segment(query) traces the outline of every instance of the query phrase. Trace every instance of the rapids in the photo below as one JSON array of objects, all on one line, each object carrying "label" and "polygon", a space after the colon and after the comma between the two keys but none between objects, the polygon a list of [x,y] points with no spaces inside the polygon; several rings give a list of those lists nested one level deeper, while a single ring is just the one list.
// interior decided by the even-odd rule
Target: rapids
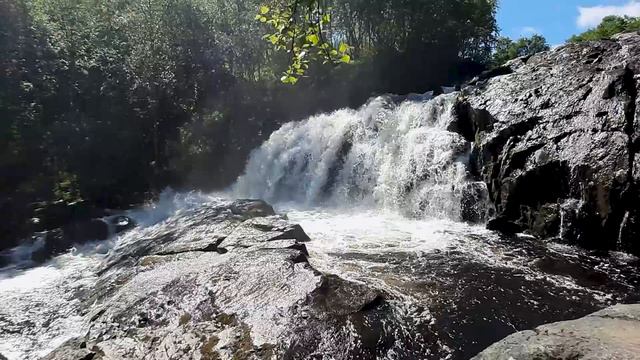
[{"label": "rapids", "polygon": [[[284,125],[264,145],[254,151],[243,174],[229,191],[217,194],[181,193],[166,191],[158,202],[126,214],[136,220],[138,227],[103,243],[89,243],[40,265],[27,262],[29,245],[14,250],[14,263],[0,271],[0,353],[11,359],[31,359],[45,354],[63,342],[86,331],[89,316],[81,305],[97,280],[97,269],[115,249],[127,247],[131,242],[169,226],[184,227],[184,237],[203,235],[191,233],[188,222],[174,221],[183,215],[208,203],[223,202],[233,198],[262,198],[273,204],[276,210],[302,226],[312,240],[306,244],[311,265],[319,271],[372,287],[384,294],[385,309],[392,315],[379,325],[386,331],[385,353],[378,358],[393,359],[439,358],[466,359],[513,332],[549,322],[580,317],[613,303],[640,301],[638,259],[618,252],[601,257],[576,248],[543,242],[524,235],[504,237],[485,229],[483,223],[492,212],[486,188],[469,170],[470,145],[459,135],[448,131],[455,93],[431,99],[419,98],[403,101],[393,97],[378,97],[358,110],[345,109]],[[335,344],[335,354],[341,353],[340,344]]]}]

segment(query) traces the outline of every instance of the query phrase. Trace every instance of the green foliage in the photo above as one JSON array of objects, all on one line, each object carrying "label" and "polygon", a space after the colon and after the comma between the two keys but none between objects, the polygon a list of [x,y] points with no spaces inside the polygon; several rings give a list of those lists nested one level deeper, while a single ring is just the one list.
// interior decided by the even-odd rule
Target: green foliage
[{"label": "green foliage", "polygon": [[185,155],[185,161],[207,154],[213,151],[216,145],[215,136],[220,124],[224,121],[224,114],[217,111],[194,116],[191,121],[185,124],[179,129],[180,135],[180,144],[183,148],[180,154]]},{"label": "green foliage", "polygon": [[579,42],[600,40],[611,38],[613,35],[626,32],[639,31],[640,29],[640,18],[636,18],[627,16],[622,17],[618,16],[609,16],[604,18],[602,22],[595,28],[587,31],[581,34],[572,36],[568,41],[571,42]]},{"label": "green foliage", "polygon": [[224,91],[233,79],[229,64],[234,57],[226,56],[216,21],[219,9],[202,0],[114,0],[97,2],[92,0],[0,0],[0,65],[8,70],[0,82],[0,114],[5,121],[0,130],[1,143],[0,170],[17,175],[3,179],[0,193],[48,199],[70,199],[80,197],[109,206],[117,205],[118,198],[163,184],[170,175],[169,163],[173,143],[179,141],[178,129],[213,98]]},{"label": "green foliage", "polygon": [[55,200],[61,200],[67,203],[71,203],[82,200],[78,186],[78,181],[77,176],[64,172],[60,172],[54,184],[54,190]]},{"label": "green foliage", "polygon": [[[345,106],[359,106],[373,94],[388,92],[423,92],[437,86],[461,80],[487,65],[496,35],[495,0],[267,0],[75,0],[0,0],[0,174],[0,208],[7,214],[29,218],[24,203],[61,200],[71,202],[81,199],[96,206],[122,207],[168,185],[226,186],[242,171],[247,154],[284,122]],[[9,234],[22,227],[8,220],[0,224],[0,232]]]},{"label": "green foliage", "polygon": [[549,45],[544,37],[540,35],[534,35],[530,37],[521,38],[515,41],[505,37],[499,38],[496,43],[495,51],[493,55],[493,65],[498,66],[502,65],[508,61],[519,57],[530,56],[540,52],[546,51],[550,49]]},{"label": "green foliage", "polygon": [[331,36],[327,30],[331,22],[331,15],[321,5],[320,0],[293,0],[289,2],[274,2],[271,7],[266,5],[260,6],[259,11],[255,18],[260,22],[268,24],[275,32],[265,35],[264,39],[271,43],[276,50],[285,51],[289,56],[289,66],[280,79],[284,84],[295,84],[302,75],[308,70],[310,61],[322,59],[324,64],[350,63],[349,46],[342,41],[336,46],[329,40]]},{"label": "green foliage", "polygon": [[483,61],[489,56],[497,31],[495,16],[498,2],[491,0],[333,0],[332,5],[335,14],[332,26],[334,33],[346,37],[347,41],[354,46],[356,54],[393,50],[399,52],[406,52],[432,45],[447,51],[436,56],[449,56],[449,51],[458,53],[464,58]]},{"label": "green foliage", "polygon": [[[392,83],[407,81],[411,87],[426,85],[411,83],[416,79],[422,79],[436,73],[445,74],[452,72],[450,67],[462,61],[489,63],[493,44],[496,39],[497,27],[495,19],[497,4],[495,0],[275,0],[259,8],[256,19],[260,22],[269,24],[277,31],[264,37],[278,49],[285,51],[290,55],[289,68],[282,80],[292,84],[308,69],[309,63],[317,59],[332,63],[349,63],[356,57],[359,63],[374,62],[381,73],[388,74],[388,79],[381,79],[385,86],[397,87]],[[395,74],[388,70],[392,67],[402,68]]]}]

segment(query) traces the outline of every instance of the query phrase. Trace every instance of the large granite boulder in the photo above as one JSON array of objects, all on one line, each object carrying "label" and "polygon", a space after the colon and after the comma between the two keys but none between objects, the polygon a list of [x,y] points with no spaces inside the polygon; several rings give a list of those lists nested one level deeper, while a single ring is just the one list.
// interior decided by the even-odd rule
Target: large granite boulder
[{"label": "large granite boulder", "polygon": [[66,342],[46,357],[52,359],[233,359],[308,358],[324,352],[366,328],[367,336],[350,346],[343,358],[375,350],[384,329],[373,331],[366,326],[381,316],[375,309],[385,303],[382,295],[366,286],[319,273],[308,263],[305,243],[310,240],[299,225],[292,224],[262,201],[241,200],[233,202],[212,202],[181,212],[154,226],[126,234],[105,261],[96,285],[81,297],[87,324],[86,336]]},{"label": "large granite boulder", "polygon": [[640,145],[638,94],[640,71],[640,33],[623,34],[611,40],[579,44],[571,44],[527,58],[518,59],[491,73],[477,79],[462,91],[456,110],[457,117],[450,127],[474,143],[471,168],[488,186],[498,217],[489,223],[490,228],[507,232],[525,231],[543,238],[551,238],[596,249],[615,249],[640,253],[640,193],[638,188],[640,159],[636,155]]},{"label": "large granite boulder", "polygon": [[581,359],[588,360],[611,359],[628,360],[640,358],[640,305],[618,305],[577,320],[562,322],[541,326],[533,330],[516,333],[493,345],[472,359],[477,360],[508,360],[512,359],[525,360]]}]

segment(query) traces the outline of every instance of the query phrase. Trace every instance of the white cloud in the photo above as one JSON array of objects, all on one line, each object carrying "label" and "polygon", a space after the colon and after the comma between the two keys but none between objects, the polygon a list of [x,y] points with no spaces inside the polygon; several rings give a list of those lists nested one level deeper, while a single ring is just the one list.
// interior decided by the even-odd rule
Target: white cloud
[{"label": "white cloud", "polygon": [[625,15],[637,17],[640,16],[640,1],[636,0],[631,0],[630,2],[624,5],[616,6],[610,6],[602,5],[590,7],[578,7],[579,15],[577,22],[578,27],[583,29],[598,26],[604,17],[611,15],[616,15],[621,16]]},{"label": "white cloud", "polygon": [[526,26],[520,29],[520,35],[523,36],[529,36],[542,33],[536,28],[531,26]]}]

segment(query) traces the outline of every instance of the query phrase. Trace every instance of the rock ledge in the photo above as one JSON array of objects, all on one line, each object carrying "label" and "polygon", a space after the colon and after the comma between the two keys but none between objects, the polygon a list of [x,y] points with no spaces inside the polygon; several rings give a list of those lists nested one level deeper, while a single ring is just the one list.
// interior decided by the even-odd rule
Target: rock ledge
[{"label": "rock ledge", "polygon": [[506,360],[513,359],[524,360],[581,359],[585,360],[594,359],[640,359],[640,305],[617,305],[577,320],[555,323],[541,326],[533,330],[516,333],[493,345],[472,359],[474,360]]}]

